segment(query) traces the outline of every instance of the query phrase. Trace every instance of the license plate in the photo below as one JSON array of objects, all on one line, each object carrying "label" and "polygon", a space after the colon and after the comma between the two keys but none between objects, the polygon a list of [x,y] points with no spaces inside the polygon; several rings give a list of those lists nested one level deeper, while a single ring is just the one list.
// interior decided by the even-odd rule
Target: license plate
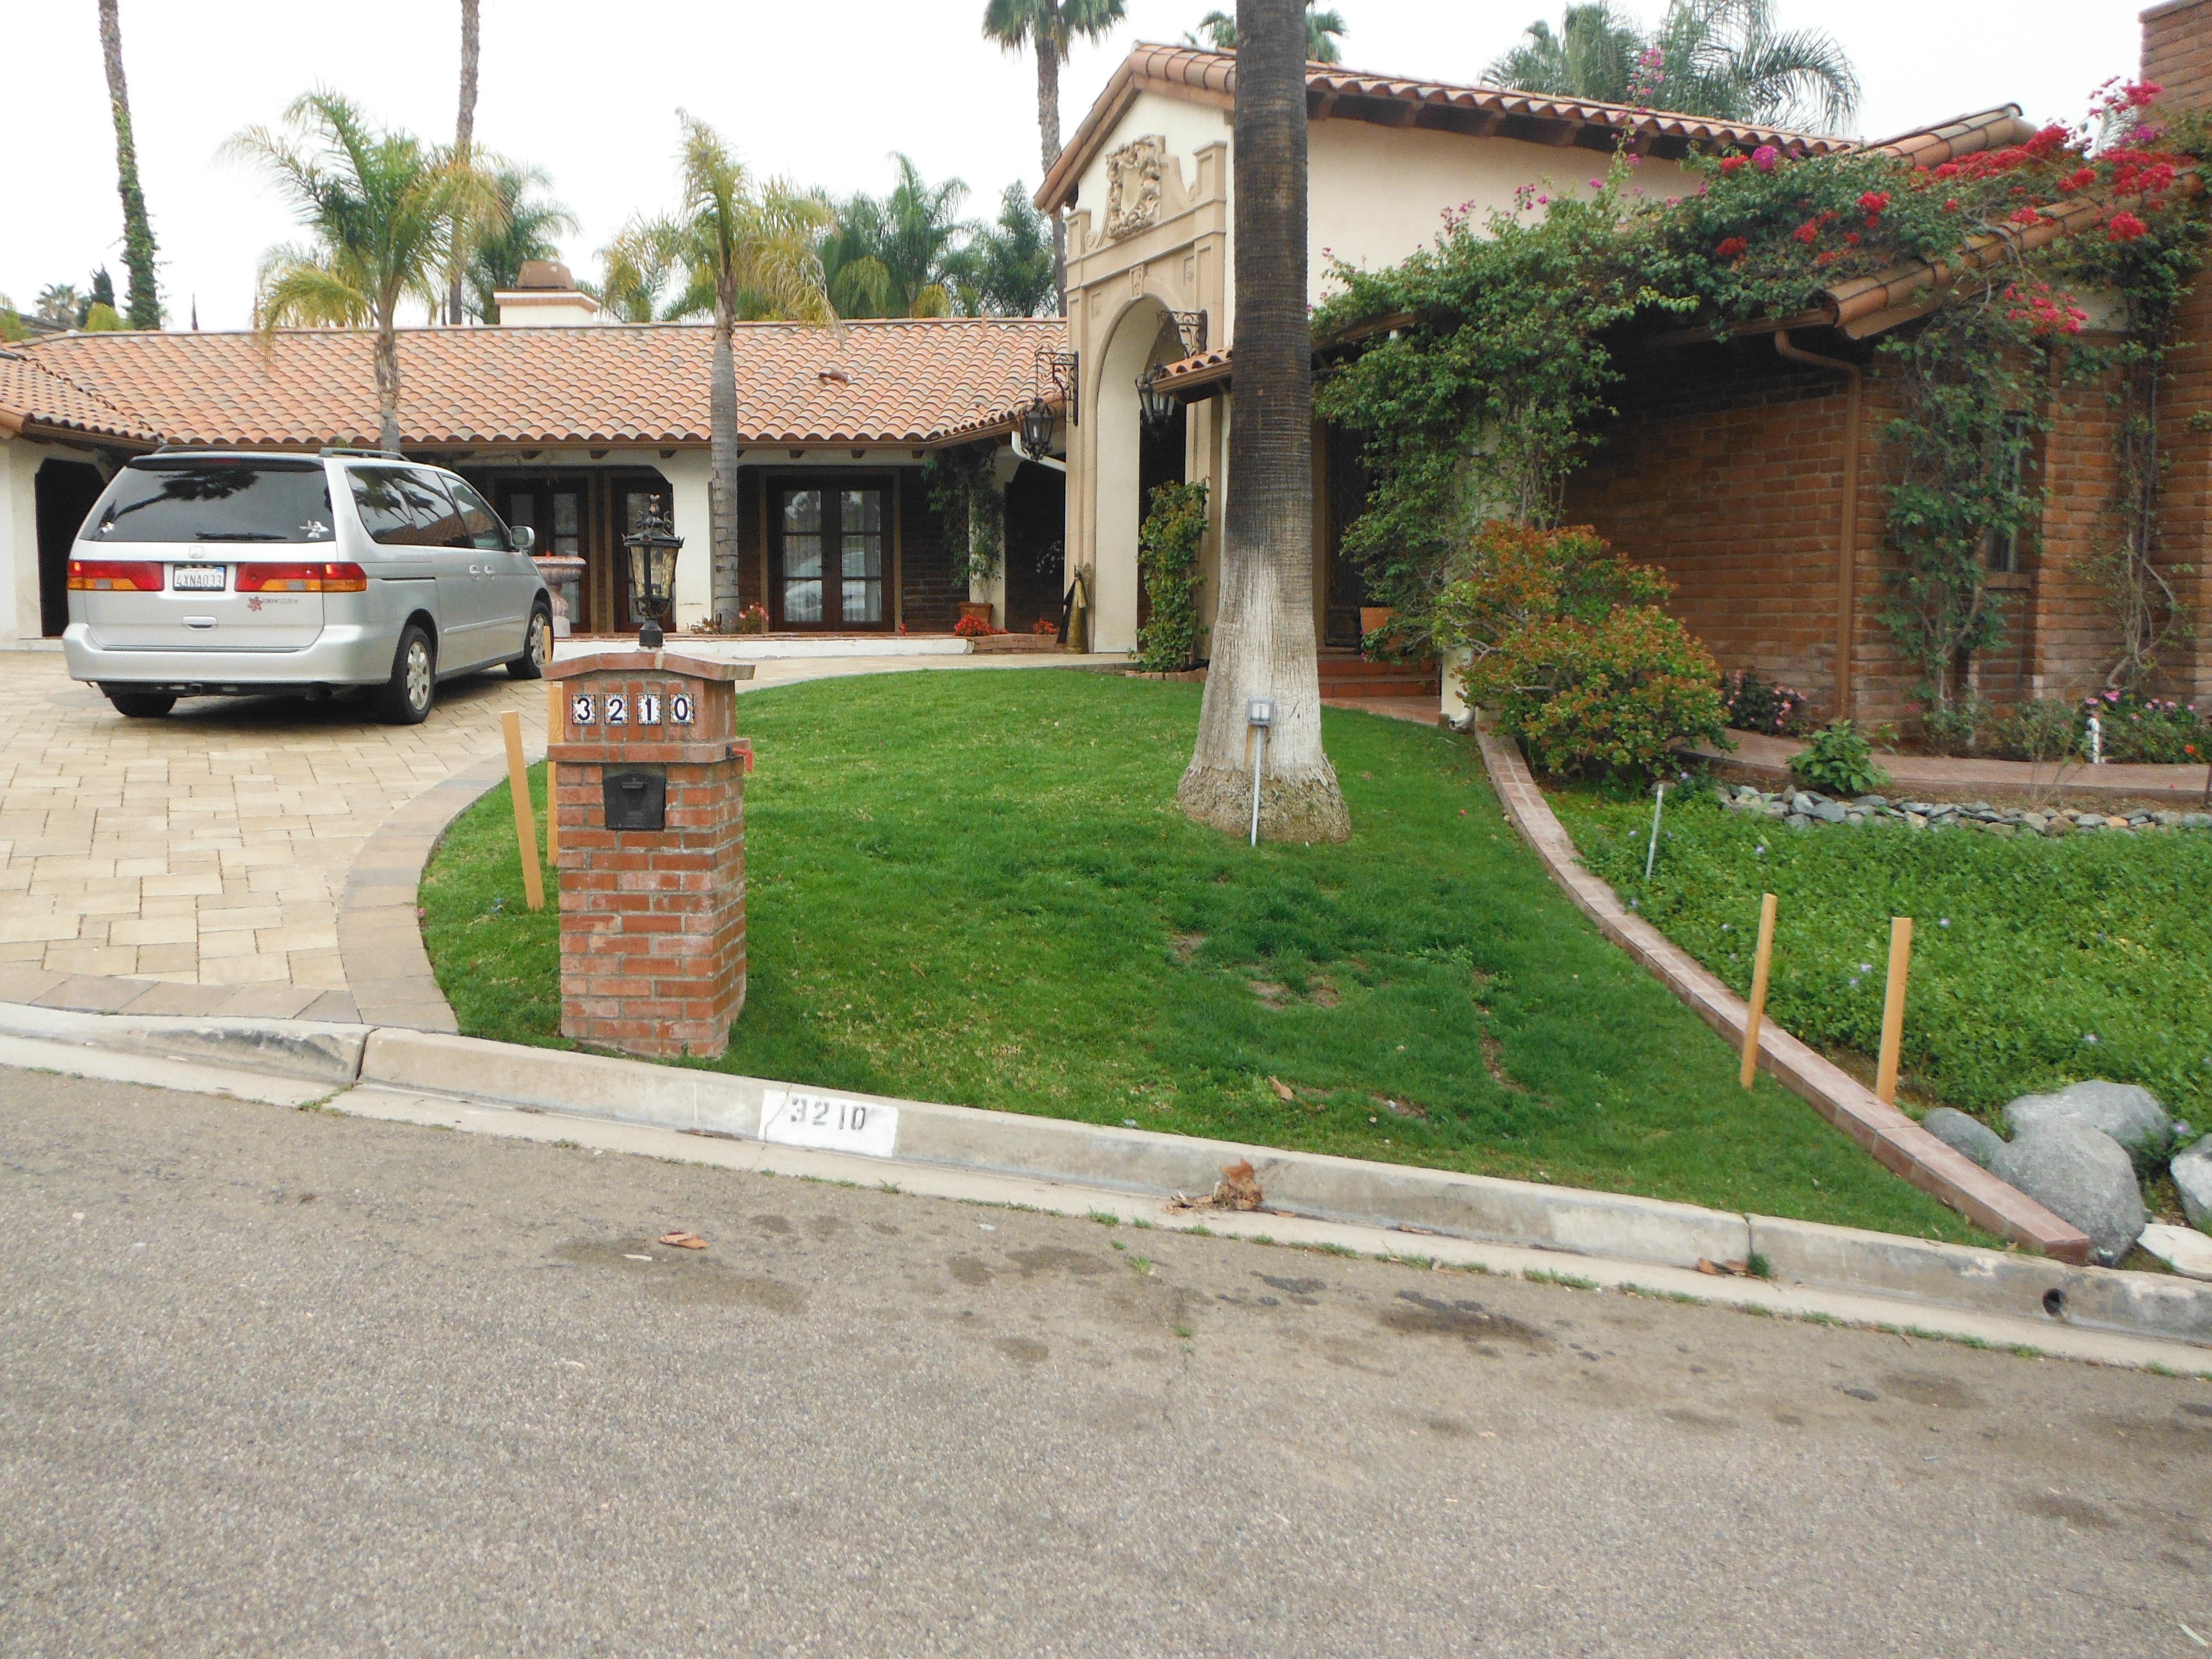
[{"label": "license plate", "polygon": [[764,1141],[887,1158],[895,1152],[899,1109],[879,1103],[811,1091],[770,1090],[764,1091],[760,1133]]},{"label": "license plate", "polygon": [[227,567],[221,565],[179,565],[173,567],[172,586],[173,591],[222,591],[226,586]]}]

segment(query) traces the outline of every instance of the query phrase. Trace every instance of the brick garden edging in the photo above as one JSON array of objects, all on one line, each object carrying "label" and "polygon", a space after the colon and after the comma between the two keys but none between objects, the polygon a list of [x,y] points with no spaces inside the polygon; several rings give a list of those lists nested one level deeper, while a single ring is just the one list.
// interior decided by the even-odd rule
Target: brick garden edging
[{"label": "brick garden edging", "polygon": [[[1820,1054],[1768,1021],[1761,1024],[1759,1065],[1888,1169],[1993,1234],[2063,1262],[2087,1263],[2090,1245],[2086,1235],[1944,1144]],[[1644,920],[1625,908],[1608,885],[1583,867],[1570,838],[1539,790],[1516,746],[1479,722],[1475,733],[1489,778],[1507,817],[1578,908],[1721,1036],[1740,1048],[1748,1018],[1748,1008],[1728,988]]]}]

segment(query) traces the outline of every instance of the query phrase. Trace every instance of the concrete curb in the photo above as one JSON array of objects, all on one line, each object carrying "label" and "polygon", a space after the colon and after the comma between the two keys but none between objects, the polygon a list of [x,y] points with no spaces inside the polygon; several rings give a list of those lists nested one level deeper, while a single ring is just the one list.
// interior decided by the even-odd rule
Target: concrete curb
[{"label": "concrete curb", "polygon": [[[1943,1143],[1808,1046],[1767,1021],[1761,1025],[1759,1066],[1888,1169],[1994,1234],[2061,1262],[2081,1264],[2087,1261],[2091,1244],[2086,1235]],[[1479,726],[1476,737],[1492,786],[1506,816],[1575,904],[1611,939],[1637,959],[1712,1029],[1740,1048],[1748,1018],[1747,1006],[1723,983],[1649,923],[1626,908],[1607,884],[1587,870],[1512,743]]]},{"label": "concrete curb", "polygon": [[[831,1097],[896,1109],[896,1138],[884,1153],[832,1151],[760,1138],[764,1096],[794,1085],[696,1069],[394,1028],[285,1021],[132,1018],[0,1004],[0,1062],[295,1104],[311,1100],[425,1122],[537,1113],[549,1139],[572,1133],[558,1122],[678,1132],[735,1144],[752,1166],[772,1156],[778,1168],[928,1172],[928,1182],[1008,1181],[1115,1205],[1136,1202],[1155,1215],[1162,1200],[1209,1193],[1224,1164],[1249,1159],[1267,1197],[1263,1211],[1183,1212],[1216,1231],[1292,1236],[1297,1228],[1346,1227],[1387,1233],[1401,1255],[1432,1255],[1445,1244],[1529,1250],[1541,1261],[1574,1256],[1601,1283],[1637,1284],[1637,1273],[1689,1272],[1704,1299],[1765,1304],[1787,1312],[1796,1292],[1854,1297],[1857,1322],[1906,1322],[1914,1306],[2014,1322],[2006,1328],[2103,1332],[2133,1340],[2212,1347],[2212,1283],[2064,1264],[2057,1261],[1659,1200],[923,1102],[843,1093]],[[1711,1278],[1698,1264],[1745,1264],[1763,1256],[1770,1280]]]}]

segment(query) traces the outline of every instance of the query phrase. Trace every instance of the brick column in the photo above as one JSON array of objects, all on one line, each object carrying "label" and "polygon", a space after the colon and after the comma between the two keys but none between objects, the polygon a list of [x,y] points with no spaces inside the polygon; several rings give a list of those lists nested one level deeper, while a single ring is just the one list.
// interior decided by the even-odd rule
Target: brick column
[{"label": "brick column", "polygon": [[[559,878],[562,1034],[582,1043],[651,1057],[720,1054],[744,1000],[746,981],[743,790],[750,744],[734,735],[734,681],[752,677],[752,666],[634,649],[605,652],[554,664],[548,674],[562,683],[561,718],[549,738],[548,758],[558,763]],[[656,787],[665,790],[660,826],[610,827],[610,807],[623,817],[624,803],[649,802]]]}]

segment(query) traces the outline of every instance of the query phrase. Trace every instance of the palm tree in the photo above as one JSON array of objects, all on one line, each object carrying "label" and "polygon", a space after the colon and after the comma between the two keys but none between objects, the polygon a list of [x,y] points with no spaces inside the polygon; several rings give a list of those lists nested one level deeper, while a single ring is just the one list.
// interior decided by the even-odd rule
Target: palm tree
[{"label": "palm tree", "polygon": [[607,292],[621,294],[618,313],[642,301],[648,311],[672,269],[686,284],[661,314],[679,318],[712,312],[714,331],[710,385],[713,601],[715,616],[734,615],[738,605],[736,508],[738,455],[733,335],[737,319],[778,318],[833,325],[835,318],[817,245],[832,212],[824,200],[777,179],[760,187],[711,126],[681,110],[683,200],[676,214],[664,220],[634,222],[606,252]]},{"label": "palm tree", "polygon": [[[489,324],[499,321],[496,293],[514,288],[526,260],[559,258],[559,251],[550,239],[556,234],[574,232],[580,228],[573,215],[562,205],[538,194],[547,184],[544,174],[536,168],[503,167],[493,174],[493,185],[502,206],[499,229],[482,232],[467,251],[467,279],[478,315]],[[448,318],[453,317],[449,295]]]},{"label": "palm tree", "polygon": [[160,329],[161,319],[155,270],[156,247],[139,179],[133,130],[123,63],[118,0],[98,0],[99,25],[116,140],[118,179],[125,223],[124,257],[129,281],[128,322],[135,329]]},{"label": "palm tree", "polygon": [[[1305,20],[1305,56],[1308,62],[1334,64],[1341,62],[1339,41],[1347,30],[1341,13],[1333,9],[1323,11],[1314,10],[1316,0],[1306,0],[1308,9]],[[1197,30],[1185,36],[1187,44],[1207,46],[1217,51],[1233,52],[1237,48],[1238,35],[1236,17],[1216,9],[1201,17]]]},{"label": "palm tree", "polygon": [[1049,314],[1055,300],[1052,246],[1044,217],[1032,204],[1030,191],[1018,181],[1006,186],[996,225],[977,227],[968,244],[955,255],[951,265],[954,289],[961,310],[970,314],[1022,317]]},{"label": "palm tree", "polygon": [[[460,75],[454,155],[465,162],[471,159],[480,60],[480,0],[460,0],[461,22]],[[465,258],[455,258],[447,294],[446,323],[458,327],[463,320],[463,281]],[[492,320],[490,311],[485,311],[486,320]]]},{"label": "palm tree", "polygon": [[[1048,174],[1060,154],[1059,70],[1076,39],[1098,40],[1124,18],[1124,0],[988,0],[982,26],[983,34],[1012,52],[1030,46],[1036,58],[1038,115],[1042,167]],[[1056,210],[1053,216],[1054,279],[1059,312],[1066,313],[1066,234],[1064,221]]]},{"label": "palm tree", "polygon": [[380,447],[396,451],[401,443],[398,410],[401,389],[396,334],[398,307],[411,296],[436,310],[462,227],[496,228],[501,206],[493,179],[449,151],[424,146],[411,133],[376,129],[358,106],[339,94],[319,89],[301,96],[285,113],[293,135],[280,135],[258,125],[246,129],[227,144],[226,154],[257,165],[289,198],[311,240],[270,249],[260,264],[255,310],[258,325],[267,332],[286,325],[373,327]]},{"label": "palm tree", "polygon": [[975,228],[956,216],[968,188],[957,178],[929,185],[909,157],[894,152],[899,178],[885,198],[857,193],[835,209],[835,222],[823,240],[821,249],[825,280],[839,315],[848,318],[946,316],[954,309],[953,286],[961,273],[960,244]]},{"label": "palm tree", "polygon": [[1238,0],[1239,46],[1234,92],[1235,383],[1215,628],[1194,757],[1178,787],[1178,803],[1190,817],[1240,835],[1250,822],[1257,744],[1246,716],[1251,698],[1272,697],[1276,710],[1265,759],[1260,830],[1271,839],[1305,842],[1346,840],[1351,828],[1340,788],[1322,747],[1313,605],[1310,329],[1308,311],[1308,142],[1303,0]]},{"label": "palm tree", "polygon": [[1606,3],[1569,6],[1557,36],[1542,21],[1531,25],[1522,41],[1485,71],[1486,80],[1527,91],[1607,102],[1634,102],[1717,119],[1839,129],[1850,122],[1861,91],[1849,58],[1833,38],[1819,30],[1784,31],[1777,24],[1773,0],[1671,0],[1658,26],[1648,36]]}]

